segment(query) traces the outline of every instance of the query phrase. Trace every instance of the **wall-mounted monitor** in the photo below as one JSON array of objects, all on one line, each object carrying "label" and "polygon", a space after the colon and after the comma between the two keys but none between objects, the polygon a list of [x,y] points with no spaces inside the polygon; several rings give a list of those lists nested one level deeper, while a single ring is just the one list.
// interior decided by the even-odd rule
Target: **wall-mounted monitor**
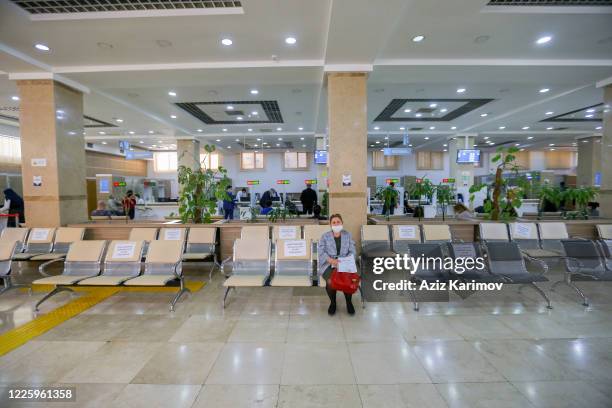
[{"label": "wall-mounted monitor", "polygon": [[462,149],[457,151],[457,158],[456,162],[460,164],[480,163],[480,155],[481,151],[474,149]]},{"label": "wall-mounted monitor", "polygon": [[328,152],[325,150],[316,150],[314,154],[314,160],[315,164],[323,164],[321,165],[327,164],[328,158]]}]

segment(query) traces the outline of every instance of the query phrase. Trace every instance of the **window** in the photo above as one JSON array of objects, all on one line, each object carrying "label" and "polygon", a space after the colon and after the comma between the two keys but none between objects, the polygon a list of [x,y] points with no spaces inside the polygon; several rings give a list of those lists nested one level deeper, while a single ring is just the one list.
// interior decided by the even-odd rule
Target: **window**
[{"label": "window", "polygon": [[419,151],[417,154],[417,170],[443,170],[444,168],[443,162],[444,156],[442,152],[423,151]]},{"label": "window", "polygon": [[285,152],[284,155],[283,165],[283,169],[288,170],[306,170],[309,168],[308,159],[308,152]]},{"label": "window", "polygon": [[263,153],[255,152],[242,152],[240,158],[240,166],[241,170],[247,170],[264,169],[264,157]]},{"label": "window", "polygon": [[21,158],[20,139],[10,136],[0,135],[0,163],[21,164]]},{"label": "window", "polygon": [[177,152],[154,152],[153,156],[154,162],[154,172],[173,172],[177,171]]},{"label": "window", "polygon": [[399,166],[399,156],[385,156],[384,152],[378,151],[372,151],[372,170],[397,170]]},{"label": "window", "polygon": [[207,153],[205,154],[200,154],[200,163],[202,168],[205,169],[217,170],[219,167],[219,154],[217,153]]}]

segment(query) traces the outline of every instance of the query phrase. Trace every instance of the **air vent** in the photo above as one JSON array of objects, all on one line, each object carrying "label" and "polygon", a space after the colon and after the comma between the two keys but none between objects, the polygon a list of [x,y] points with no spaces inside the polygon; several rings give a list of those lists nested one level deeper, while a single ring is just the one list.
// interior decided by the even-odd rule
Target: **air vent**
[{"label": "air vent", "polygon": [[413,127],[408,130],[413,131],[420,131],[424,129],[421,127]]},{"label": "air vent", "polygon": [[243,116],[245,115],[243,111],[239,110],[226,110],[225,113],[226,114],[230,116]]},{"label": "air vent", "polygon": [[271,128],[261,128],[260,127],[259,132],[264,133],[269,133],[273,132],[273,129]]},{"label": "air vent", "polygon": [[86,148],[94,148],[94,144],[92,143],[88,143],[90,142],[86,143]]},{"label": "air vent", "polygon": [[589,6],[612,6],[612,0],[490,0],[487,5],[490,6],[582,6],[580,7]]},{"label": "air vent", "polygon": [[430,114],[432,113],[437,109],[433,108],[419,108],[417,112],[419,113],[426,114]]},{"label": "air vent", "polygon": [[197,1],[185,0],[77,0],[34,1],[30,0],[11,0],[16,4],[31,14],[63,14],[84,13],[107,12],[146,11],[169,11],[203,9],[215,9],[242,8],[242,1],[228,0],[201,0]]}]

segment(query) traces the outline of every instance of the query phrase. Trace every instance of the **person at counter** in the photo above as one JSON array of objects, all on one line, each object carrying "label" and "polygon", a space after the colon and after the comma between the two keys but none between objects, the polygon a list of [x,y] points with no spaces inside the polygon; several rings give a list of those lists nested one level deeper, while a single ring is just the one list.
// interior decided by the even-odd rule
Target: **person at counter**
[{"label": "person at counter", "polygon": [[5,199],[4,205],[0,209],[0,213],[18,214],[18,217],[13,217],[9,217],[7,221],[7,227],[17,227],[16,218],[18,218],[18,223],[25,223],[24,210],[24,203],[22,198],[11,188],[8,188],[3,191]]},{"label": "person at counter", "polygon": [[[340,214],[333,214],[330,218],[331,231],[324,233],[318,241],[318,260],[319,270],[318,268],[319,277],[326,280],[326,291],[330,299],[330,305],[327,312],[330,316],[335,314],[336,310],[336,290],[332,289],[330,283],[331,274],[333,268],[337,267],[339,262],[337,258],[351,256],[356,257],[355,244],[349,232],[343,229],[343,221]],[[351,315],[355,314],[355,309],[352,303],[352,295],[344,293],[347,306],[347,312]]]},{"label": "person at counter", "polygon": [[145,204],[145,200],[137,193],[136,195],[135,193],[136,199],[136,204],[139,205],[143,205]]},{"label": "person at counter", "polygon": [[395,208],[399,207],[399,194],[395,187],[395,183],[391,182],[387,188],[386,186],[387,193],[390,194],[391,199],[388,206],[384,204],[383,211],[383,215],[394,215]]},{"label": "person at counter", "polygon": [[237,193],[236,198],[237,202],[248,201],[248,194],[246,188],[243,188]]},{"label": "person at counter", "polygon": [[135,217],[136,198],[134,195],[132,190],[128,190],[125,197],[123,198],[122,202],[122,206],[124,210],[125,214],[127,214],[129,218],[129,219],[133,220]]},{"label": "person at counter", "polygon": [[455,204],[453,208],[455,213],[455,217],[460,220],[468,220],[466,221],[477,219],[464,204],[458,203],[456,204]]},{"label": "person at counter", "polygon": [[306,189],[303,190],[300,196],[300,201],[303,207],[303,214],[313,214],[313,206],[317,203],[318,199],[317,194],[312,188],[312,184],[306,184]]},{"label": "person at counter", "polygon": [[259,202],[261,209],[260,213],[263,215],[267,215],[272,209],[272,196],[271,189],[264,192]]},{"label": "person at counter", "polygon": [[112,195],[109,195],[109,196],[106,203],[106,209],[110,211],[112,215],[124,215],[124,213],[120,206]]},{"label": "person at counter", "polygon": [[234,211],[236,200],[234,195],[232,192],[232,187],[230,184],[226,189],[226,196],[223,201],[224,219],[230,219],[230,220],[234,219]]},{"label": "person at counter", "polygon": [[91,216],[108,216],[106,217],[113,215],[113,213],[109,210],[108,210],[106,206],[106,202],[103,200],[99,200],[97,203],[97,208],[91,212]]}]

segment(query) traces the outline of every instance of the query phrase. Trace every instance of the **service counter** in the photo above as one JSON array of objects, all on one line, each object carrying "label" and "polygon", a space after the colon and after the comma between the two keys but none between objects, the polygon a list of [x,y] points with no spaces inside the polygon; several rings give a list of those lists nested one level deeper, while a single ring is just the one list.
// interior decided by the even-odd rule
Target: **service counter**
[{"label": "service counter", "polygon": [[[388,222],[383,216],[372,216],[368,217],[368,224],[379,224],[383,225],[390,224],[447,224],[450,228],[454,238],[469,242],[478,240],[479,236],[479,230],[478,225],[482,222],[493,222],[483,218],[469,221],[447,218],[444,222],[441,217],[437,218],[422,218],[419,222],[419,219],[409,215],[407,216],[391,216]],[[581,237],[591,239],[597,238],[596,224],[612,224],[612,219],[608,218],[594,218],[586,220],[567,220],[545,217],[547,218],[539,220],[535,217],[523,217],[517,222],[534,222],[538,223],[547,222],[564,222],[567,226],[568,234],[572,237]]]}]

